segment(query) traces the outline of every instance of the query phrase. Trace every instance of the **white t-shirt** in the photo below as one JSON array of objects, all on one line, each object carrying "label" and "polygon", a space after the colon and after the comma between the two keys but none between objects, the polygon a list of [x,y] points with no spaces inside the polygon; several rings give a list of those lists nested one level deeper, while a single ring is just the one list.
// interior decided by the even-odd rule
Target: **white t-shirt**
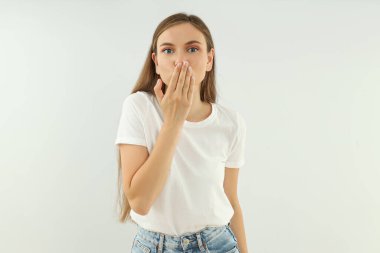
[{"label": "white t-shirt", "polygon": [[[234,211],[224,191],[223,184],[225,171],[225,167],[234,168],[241,168],[245,163],[245,150],[246,124],[244,118],[236,111],[216,103],[212,103],[212,113],[204,120],[197,122],[185,121],[177,145],[173,158],[172,165],[165,186],[151,207],[147,215],[139,215],[132,209],[130,213],[132,220],[144,228],[153,231],[177,236],[184,233],[195,232],[207,226],[220,226],[228,224],[233,215]],[[124,143],[141,145],[146,147],[150,154],[163,123],[163,113],[155,96],[145,91],[139,91],[127,96],[123,103],[115,144]]]}]

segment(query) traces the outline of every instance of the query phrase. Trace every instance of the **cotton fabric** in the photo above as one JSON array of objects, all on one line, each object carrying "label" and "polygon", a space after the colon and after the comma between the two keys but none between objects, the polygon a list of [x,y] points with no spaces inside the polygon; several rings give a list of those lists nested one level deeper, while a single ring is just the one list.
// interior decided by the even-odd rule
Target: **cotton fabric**
[{"label": "cotton fabric", "polygon": [[[163,189],[151,207],[147,215],[139,215],[132,209],[130,214],[133,221],[145,229],[170,235],[179,235],[185,233],[198,231],[208,226],[222,226],[228,223],[233,215],[234,211],[224,191],[223,185],[225,168],[240,169],[245,163],[245,152],[246,124],[244,118],[235,110],[217,103],[211,103],[213,112],[205,119],[198,122],[185,121],[176,148],[167,180]],[[124,99],[116,137],[115,144],[132,144],[145,146],[150,154],[151,153],[164,120],[163,113],[155,96],[145,91],[139,91],[129,95]]]}]

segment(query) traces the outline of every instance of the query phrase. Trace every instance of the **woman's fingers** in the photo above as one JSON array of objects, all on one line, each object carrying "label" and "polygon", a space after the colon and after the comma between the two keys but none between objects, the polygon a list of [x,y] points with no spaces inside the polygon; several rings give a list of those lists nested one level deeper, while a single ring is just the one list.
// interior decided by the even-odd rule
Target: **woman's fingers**
[{"label": "woman's fingers", "polygon": [[185,61],[182,65],[181,73],[180,73],[177,84],[175,90],[176,94],[181,96],[183,92],[184,91],[182,91],[186,75],[186,73],[188,66],[188,62]]},{"label": "woman's fingers", "polygon": [[158,79],[155,86],[154,87],[154,91],[159,102],[161,102],[162,99],[164,95],[161,89],[162,85],[162,81],[159,79]]},{"label": "woman's fingers", "polygon": [[181,69],[181,64],[183,63],[178,63],[175,67],[175,68],[173,72],[168,86],[169,86],[166,93],[170,94],[174,93],[176,86],[177,80],[178,82],[178,77],[180,73]]},{"label": "woman's fingers", "polygon": [[187,61],[183,62],[185,63],[181,63],[181,62],[176,65],[171,77],[170,82],[168,86],[169,86],[166,93],[170,96],[175,93],[176,94],[181,97],[188,98],[190,97],[191,92],[189,92],[192,85],[191,84],[191,76],[193,75],[192,70]]},{"label": "woman's fingers", "polygon": [[181,65],[177,64],[172,74],[171,78],[164,96],[162,96],[162,90],[161,92],[162,82],[161,78],[157,83],[154,88],[156,95],[160,101],[160,106],[164,114],[164,120],[170,124],[183,124],[190,110],[194,95],[194,78],[192,78],[193,74],[191,68],[188,69],[189,63]]},{"label": "woman's fingers", "polygon": [[192,74],[190,79],[190,83],[187,95],[188,101],[190,102],[190,106],[192,104],[194,92],[195,78],[193,74]]},{"label": "woman's fingers", "polygon": [[188,91],[190,84],[190,79],[192,74],[192,70],[190,65],[187,70],[184,83],[182,91],[182,96],[187,98]]}]

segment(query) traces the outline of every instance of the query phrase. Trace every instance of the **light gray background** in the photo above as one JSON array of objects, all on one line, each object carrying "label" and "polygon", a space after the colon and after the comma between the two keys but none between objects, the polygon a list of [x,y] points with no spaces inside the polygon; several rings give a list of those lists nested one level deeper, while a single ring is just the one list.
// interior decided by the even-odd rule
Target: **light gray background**
[{"label": "light gray background", "polygon": [[129,252],[136,229],[133,224],[118,224],[116,210],[117,168],[114,142],[123,99],[129,94],[141,69],[155,28],[162,19],[176,12],[183,11],[200,16],[210,28],[215,42],[219,102],[241,112],[247,123],[246,165],[241,168],[239,179],[239,198],[243,210],[249,253],[300,253],[329,252],[333,253],[380,252],[380,157],[380,101],[380,5],[378,1],[248,1],[107,1],[0,1],[0,121],[1,125],[0,168],[0,252],[36,252],[41,253],[94,252]]}]

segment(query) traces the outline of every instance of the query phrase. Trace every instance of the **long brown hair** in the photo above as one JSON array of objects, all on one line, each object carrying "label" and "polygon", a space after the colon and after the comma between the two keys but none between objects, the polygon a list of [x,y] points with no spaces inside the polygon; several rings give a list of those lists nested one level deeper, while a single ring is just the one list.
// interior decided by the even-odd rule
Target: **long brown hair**
[{"label": "long brown hair", "polygon": [[[154,33],[148,53],[145,62],[138,79],[130,94],[132,94],[138,91],[145,91],[155,96],[154,87],[158,78],[161,78],[155,71],[155,64],[151,57],[153,51],[157,56],[157,42],[158,38],[164,31],[173,26],[184,23],[189,23],[199,30],[204,35],[207,46],[207,52],[209,52],[214,46],[213,40],[210,31],[204,22],[196,15],[187,15],[186,13],[181,12],[172,15],[164,19],[157,27]],[[215,84],[215,54],[213,60],[212,69],[206,72],[205,76],[201,83],[200,92],[200,98],[202,102],[210,102],[215,103],[217,94]],[[117,148],[118,174],[118,197],[120,208],[119,221],[123,223],[128,220],[132,221],[130,215],[131,207],[125,194],[122,187],[122,173],[121,160],[119,148]],[[163,84],[161,89],[165,95],[166,86]]]}]

